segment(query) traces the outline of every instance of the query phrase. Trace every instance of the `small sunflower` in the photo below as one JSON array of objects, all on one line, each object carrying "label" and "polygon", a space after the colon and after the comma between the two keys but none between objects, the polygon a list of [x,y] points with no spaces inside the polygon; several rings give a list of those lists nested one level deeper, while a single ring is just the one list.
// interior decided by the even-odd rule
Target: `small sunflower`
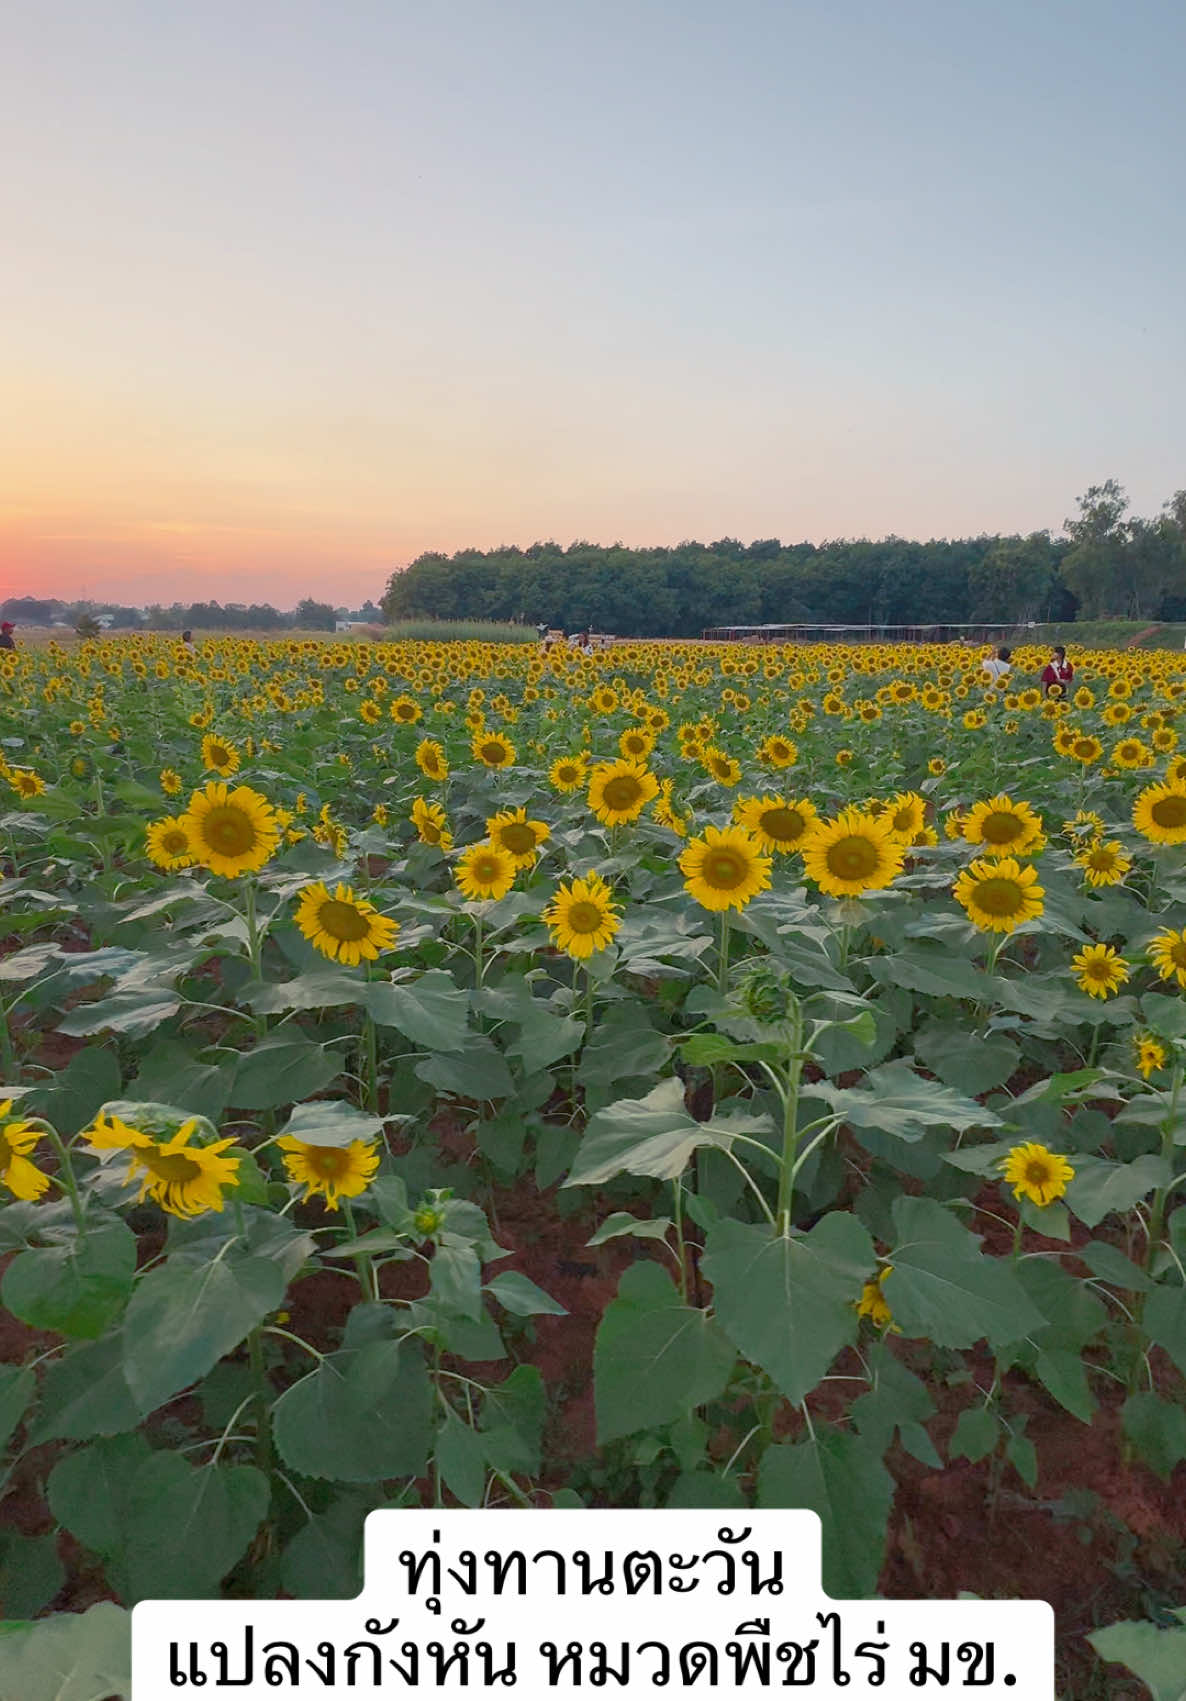
[{"label": "small sunflower", "polygon": [[1005,1183],[1012,1186],[1015,1198],[1027,1197],[1040,1208],[1044,1208],[1065,1194],[1067,1183],[1073,1178],[1075,1171],[1065,1157],[1050,1151],[1041,1143],[1027,1142],[1012,1148],[1002,1162]]},{"label": "small sunflower", "polygon": [[1042,914],[1044,889],[1037,884],[1037,871],[1008,857],[997,860],[979,859],[962,872],[955,884],[954,895],[976,927],[983,931],[1011,932],[1024,923]]},{"label": "small sunflower", "polygon": [[18,796],[24,799],[32,798],[46,792],[46,782],[32,770],[18,768],[10,770],[9,785]]},{"label": "small sunflower", "polygon": [[1178,844],[1186,841],[1186,782],[1175,781],[1171,783],[1159,783],[1147,787],[1139,793],[1133,804],[1132,818],[1135,829],[1154,844]]},{"label": "small sunflower", "polygon": [[[407,725],[415,724],[422,718],[423,712],[421,706],[411,697],[407,695],[401,695],[393,700],[389,707],[390,718],[398,724]],[[495,763],[490,765],[504,765]]]},{"label": "small sunflower", "polygon": [[516,760],[516,749],[512,742],[503,735],[496,732],[482,731],[474,737],[471,747],[472,756],[479,762],[490,769],[501,769],[513,766]]},{"label": "small sunflower", "polygon": [[399,930],[398,922],[381,915],[369,901],[357,897],[349,886],[338,884],[332,895],[325,883],[313,883],[301,892],[294,920],[299,931],[322,955],[350,966],[356,966],[363,960],[372,960],[395,945]]},{"label": "small sunflower", "polygon": [[793,765],[798,759],[798,750],[794,742],[779,735],[771,735],[758,748],[756,755],[758,762],[777,769]]},{"label": "small sunflower", "polygon": [[1086,881],[1093,887],[1104,887],[1121,883],[1132,868],[1132,862],[1118,841],[1105,841],[1097,838],[1084,849],[1076,854],[1074,860],[1085,872]]},{"label": "small sunflower", "polygon": [[497,900],[505,896],[513,884],[516,868],[514,859],[508,851],[493,843],[485,842],[468,847],[460,856],[455,873],[456,884],[466,898],[472,901],[491,899]]},{"label": "small sunflower", "polygon": [[644,728],[635,727],[626,729],[620,736],[618,743],[620,754],[627,759],[645,761],[654,749],[655,735]]},{"label": "small sunflower", "polygon": [[1186,930],[1164,929],[1155,936],[1148,947],[1148,955],[1163,980],[1176,980],[1179,987],[1186,988]]},{"label": "small sunflower", "polygon": [[433,780],[443,780],[448,777],[449,767],[443,746],[435,740],[425,739],[418,744],[415,753],[415,759],[417,766],[426,778]]},{"label": "small sunflower", "polygon": [[824,893],[832,897],[860,896],[866,892],[887,888],[901,871],[905,857],[905,847],[894,834],[886,817],[853,808],[842,811],[835,819],[815,821],[802,844],[805,871]]},{"label": "small sunflower", "polygon": [[1110,760],[1117,769],[1132,770],[1153,766],[1154,754],[1142,740],[1131,737],[1120,740],[1113,748]]},{"label": "small sunflower", "polygon": [[917,792],[904,792],[896,795],[885,807],[884,817],[895,838],[908,845],[917,843],[926,825],[926,800]]},{"label": "small sunflower", "polygon": [[26,1119],[12,1116],[13,1099],[0,1102],[0,1181],[16,1199],[32,1201],[42,1196],[50,1187],[50,1178],[37,1169],[29,1157],[41,1137],[40,1131]]},{"label": "small sunflower", "polygon": [[612,941],[620,926],[620,913],[614,904],[611,889],[591,870],[588,875],[557,886],[550,903],[543,913],[543,919],[551,931],[555,945],[573,958],[584,959],[606,948]]},{"label": "small sunflower", "polygon": [[235,746],[227,741],[211,735],[203,738],[201,745],[201,755],[203,767],[217,773],[223,778],[228,778],[238,770],[241,764],[240,754]]},{"label": "small sunflower", "polygon": [[196,860],[214,873],[232,878],[261,869],[276,851],[279,837],[273,806],[260,793],[241,785],[231,790],[221,781],[207,783],[205,789],[192,795],[188,809],[182,818]]},{"label": "small sunflower", "polygon": [[1165,1068],[1168,1061],[1168,1049],[1156,1036],[1148,1034],[1138,1034],[1133,1037],[1133,1044],[1136,1067],[1144,1079],[1148,1080],[1155,1071]]},{"label": "small sunflower", "polygon": [[1042,835],[1042,823],[1026,801],[1015,803],[1006,795],[1000,793],[987,801],[976,804],[965,814],[964,837],[969,843],[983,844],[989,853],[1024,854]]},{"label": "small sunflower", "polygon": [[284,1154],[283,1161],[290,1180],[306,1189],[301,1200],[306,1201],[319,1194],[325,1198],[327,1209],[338,1210],[340,1198],[353,1198],[362,1193],[371,1181],[380,1161],[378,1146],[356,1139],[342,1147],[311,1144],[293,1136],[280,1136],[275,1143]]},{"label": "small sunflower", "polygon": [[1103,999],[1117,992],[1129,978],[1130,970],[1127,961],[1111,946],[1104,944],[1093,944],[1085,947],[1073,957],[1071,965],[1080,988],[1091,996]]},{"label": "small sunflower", "polygon": [[196,860],[185,823],[184,818],[168,816],[149,824],[146,833],[146,854],[155,865],[167,871],[182,869],[193,865]]},{"label": "small sunflower", "polygon": [[572,793],[581,789],[585,784],[587,776],[587,764],[583,756],[562,756],[553,762],[549,771],[549,782],[560,793]]},{"label": "small sunflower", "polygon": [[588,805],[599,821],[609,827],[636,821],[645,806],[659,794],[659,781],[643,763],[622,759],[598,764],[589,775]]},{"label": "small sunflower", "polygon": [[551,835],[550,828],[541,821],[527,819],[525,806],[518,809],[501,812],[486,820],[486,828],[491,842],[498,845],[513,857],[516,869],[532,866],[537,856],[540,847]]},{"label": "small sunflower", "polygon": [[733,814],[735,823],[753,835],[763,851],[788,854],[799,849],[804,838],[818,817],[815,806],[806,799],[790,801],[779,795],[738,799],[734,806]]},{"label": "small sunflower", "polygon": [[165,767],[159,775],[159,783],[163,792],[168,796],[174,796],[179,794],[182,788],[182,779],[180,774],[170,767]]},{"label": "small sunflower", "polygon": [[97,1153],[119,1151],[129,1159],[125,1183],[130,1184],[143,1175],[138,1202],[149,1196],[169,1214],[185,1219],[224,1208],[223,1191],[236,1185],[240,1160],[223,1155],[236,1143],[231,1137],[205,1145],[190,1143],[199,1123],[196,1118],[184,1122],[175,1132],[159,1137],[131,1126],[115,1115],[100,1114],[83,1136]]},{"label": "small sunflower", "polygon": [[429,802],[421,796],[414,800],[410,819],[417,832],[420,842],[438,846],[444,852],[452,848],[453,840],[446,814],[441,804]]},{"label": "small sunflower", "polygon": [[703,752],[701,762],[707,772],[721,784],[729,788],[739,783],[741,776],[741,768],[737,760],[718,748],[710,747]]},{"label": "small sunflower", "polygon": [[893,1322],[892,1310],[884,1296],[883,1285],[887,1277],[892,1273],[893,1265],[886,1265],[878,1274],[875,1280],[864,1283],[860,1298],[856,1303],[858,1317],[868,1317],[874,1327],[883,1330],[888,1328],[895,1333],[901,1333]]},{"label": "small sunflower", "polygon": [[359,716],[365,724],[372,726],[378,723],[382,715],[381,705],[373,699],[367,698],[359,706]]},{"label": "small sunflower", "polygon": [[754,836],[742,828],[734,826],[722,829],[707,825],[702,835],[690,840],[679,859],[679,866],[685,877],[684,884],[691,896],[709,911],[741,910],[760,892],[769,888],[772,863]]}]

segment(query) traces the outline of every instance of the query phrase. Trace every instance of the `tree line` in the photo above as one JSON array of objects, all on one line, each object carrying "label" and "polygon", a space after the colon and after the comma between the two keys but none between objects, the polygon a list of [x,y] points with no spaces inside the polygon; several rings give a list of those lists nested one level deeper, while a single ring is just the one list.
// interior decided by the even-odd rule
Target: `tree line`
[{"label": "tree line", "polygon": [[1186,620],[1186,490],[1178,492],[1152,521],[1128,515],[1128,498],[1114,479],[1085,492],[1059,538],[1048,532],[917,542],[896,538],[787,544],[772,538],[745,544],[734,538],[653,548],[538,542],[529,547],[425,553],[390,578],[381,606],[386,620],[413,618],[513,620],[642,636],[692,636],[707,628],[727,625],[806,622],[876,624],[1056,621],[1108,618]]},{"label": "tree line", "polygon": [[89,600],[66,602],[56,598],[12,597],[0,603],[0,618],[28,626],[62,626],[77,630],[89,627],[105,615],[110,628],[158,631],[209,630],[277,630],[296,627],[311,630],[334,630],[338,621],[348,619],[378,623],[382,617],[378,606],[370,600],[357,610],[350,610],[306,597],[292,610],[279,610],[269,604],[221,604],[217,601],[149,605],[143,608]]}]

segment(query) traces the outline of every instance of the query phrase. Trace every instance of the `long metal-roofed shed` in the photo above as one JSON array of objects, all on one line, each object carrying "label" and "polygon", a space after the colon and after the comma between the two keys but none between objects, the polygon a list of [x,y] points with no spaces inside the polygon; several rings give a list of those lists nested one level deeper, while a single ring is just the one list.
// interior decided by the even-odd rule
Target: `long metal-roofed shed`
[{"label": "long metal-roofed shed", "polygon": [[701,636],[705,641],[766,643],[851,642],[983,643],[1001,641],[1024,632],[1025,626],[981,623],[926,623],[910,625],[838,623],[776,623],[772,624],[742,624],[704,629]]}]

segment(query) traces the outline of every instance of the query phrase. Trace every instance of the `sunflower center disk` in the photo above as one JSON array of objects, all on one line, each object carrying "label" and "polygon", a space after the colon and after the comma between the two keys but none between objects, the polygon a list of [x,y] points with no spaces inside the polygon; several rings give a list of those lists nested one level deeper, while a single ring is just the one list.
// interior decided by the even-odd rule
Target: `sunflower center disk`
[{"label": "sunflower center disk", "polygon": [[770,839],[781,842],[793,842],[802,834],[804,827],[803,816],[796,811],[785,808],[778,808],[765,812],[760,818],[761,829]]},{"label": "sunflower center disk", "polygon": [[1154,802],[1151,809],[1152,820],[1160,827],[1168,829],[1178,829],[1186,825],[1186,797],[1178,796],[1167,796]]},{"label": "sunflower center disk", "polygon": [[534,829],[526,823],[516,823],[503,827],[500,831],[500,837],[505,848],[514,855],[523,855],[536,849],[536,835]]},{"label": "sunflower center disk", "polygon": [[165,1154],[160,1152],[137,1149],[136,1156],[141,1163],[162,1181],[173,1183],[186,1183],[202,1175],[201,1166],[193,1159],[182,1154]]},{"label": "sunflower center disk", "polygon": [[1022,905],[1022,892],[1015,882],[1001,878],[994,878],[983,882],[977,887],[975,896],[978,907],[987,914],[999,916],[1013,915]]},{"label": "sunflower center disk", "polygon": [[1010,844],[1024,833],[1023,823],[1015,816],[1001,812],[994,812],[985,818],[982,830],[984,841],[994,844]]},{"label": "sunflower center disk", "polygon": [[839,878],[849,880],[862,879],[874,873],[878,866],[879,856],[877,847],[867,839],[859,836],[850,836],[839,840],[827,851],[827,863],[829,872]]},{"label": "sunflower center disk", "polygon": [[638,802],[641,795],[641,788],[636,780],[629,775],[615,777],[607,782],[604,789],[604,801],[606,806],[615,811],[621,811],[631,808]]},{"label": "sunflower center disk", "polygon": [[716,853],[707,860],[704,869],[704,876],[710,885],[718,889],[732,889],[742,881],[746,871],[739,859],[727,853]]},{"label": "sunflower center disk", "polygon": [[241,856],[254,848],[256,841],[255,829],[249,817],[239,809],[232,807],[223,807],[212,810],[206,817],[202,827],[202,833],[208,845],[216,851],[227,856]]},{"label": "sunflower center disk", "polygon": [[569,928],[575,933],[584,934],[592,934],[598,931],[604,920],[603,911],[595,904],[587,899],[574,903],[568,911],[567,920]]},{"label": "sunflower center disk", "polygon": [[369,919],[354,905],[338,900],[331,900],[321,906],[318,919],[323,930],[333,938],[346,943],[364,939],[369,933]]}]

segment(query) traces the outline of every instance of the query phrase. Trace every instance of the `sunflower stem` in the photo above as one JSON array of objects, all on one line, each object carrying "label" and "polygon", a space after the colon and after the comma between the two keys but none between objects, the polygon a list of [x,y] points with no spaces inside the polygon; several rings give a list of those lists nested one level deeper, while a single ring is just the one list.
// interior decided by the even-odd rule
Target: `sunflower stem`
[{"label": "sunflower stem", "polygon": [[272,1464],[272,1451],[270,1421],[271,1390],[267,1374],[261,1330],[257,1325],[248,1335],[248,1354],[256,1407],[256,1465],[266,1478],[270,1473]]},{"label": "sunflower stem", "polygon": [[792,998],[791,1019],[791,1037],[783,1097],[783,1138],[775,1221],[777,1232],[785,1237],[790,1229],[796,1168],[796,1155],[799,1133],[797,1118],[802,1068],[804,1063],[803,1042],[803,1013],[798,999]]},{"label": "sunflower stem", "polygon": [[674,1218],[678,1257],[680,1291],[682,1300],[686,1303],[688,1298],[687,1283],[687,1267],[685,1241],[683,1222],[683,1201],[681,1180],[677,1177],[673,1180]]},{"label": "sunflower stem", "polygon": [[77,1231],[81,1235],[85,1233],[86,1223],[85,1213],[73,1168],[68,1147],[56,1130],[48,1123],[42,1123],[45,1133],[59,1160],[60,1168],[58,1184],[67,1194],[70,1200]]},{"label": "sunflower stem", "polygon": [[6,1081],[16,1086],[16,1077],[19,1071],[9,1023],[8,1011],[0,1000],[0,1060]]},{"label": "sunflower stem", "polygon": [[[372,1259],[368,1253],[356,1252],[353,1256],[354,1267],[365,1299],[378,1299],[378,1289]],[[350,1239],[353,1241],[358,1239],[358,1230],[350,1200],[342,1197],[342,1208]]]},{"label": "sunflower stem", "polygon": [[721,911],[721,924],[718,975],[718,989],[723,996],[727,991],[728,985],[731,911],[727,908]]},{"label": "sunflower stem", "polygon": [[484,985],[483,926],[481,914],[474,912],[474,951],[475,985],[480,990]]},{"label": "sunflower stem", "polygon": [[594,1003],[595,993],[594,980],[591,969],[586,964],[585,973],[585,1009],[586,1031],[586,1045],[591,1041],[594,1027]]},{"label": "sunflower stem", "polygon": [[[245,885],[245,920],[248,936],[248,949],[253,978],[257,982],[262,980],[262,945],[258,922],[256,891],[256,882],[254,876],[248,876]],[[255,1015],[254,1020],[257,1036],[262,1038],[266,1032],[267,1023],[266,1014],[260,1013]]]}]

